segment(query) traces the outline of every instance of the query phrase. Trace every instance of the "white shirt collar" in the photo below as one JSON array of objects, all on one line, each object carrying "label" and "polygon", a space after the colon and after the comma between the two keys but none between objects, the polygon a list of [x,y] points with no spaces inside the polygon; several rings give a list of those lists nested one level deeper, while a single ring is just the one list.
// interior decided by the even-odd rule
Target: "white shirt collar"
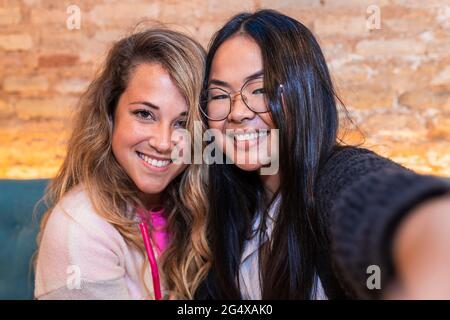
[{"label": "white shirt collar", "polygon": [[258,212],[254,220],[252,228],[253,237],[249,240],[245,242],[244,246],[244,250],[241,259],[241,264],[251,255],[261,247],[265,242],[269,240],[272,234],[277,213],[278,213],[278,208],[280,204],[281,197],[279,194],[274,201],[269,209],[268,214],[268,218],[266,221],[266,231],[262,236],[257,231],[259,227],[262,214],[261,212]]}]

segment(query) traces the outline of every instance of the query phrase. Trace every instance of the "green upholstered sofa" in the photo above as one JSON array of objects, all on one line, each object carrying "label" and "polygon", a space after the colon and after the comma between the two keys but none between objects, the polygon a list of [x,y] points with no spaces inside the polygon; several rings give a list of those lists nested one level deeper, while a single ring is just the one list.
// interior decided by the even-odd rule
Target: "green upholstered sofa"
[{"label": "green upholstered sofa", "polygon": [[[0,299],[32,299],[34,288],[34,275],[31,263],[33,254],[36,250],[36,238],[39,228],[39,220],[45,210],[45,204],[38,204],[44,193],[48,180],[0,180]],[[36,211],[33,210],[36,205]],[[32,215],[35,211],[35,217]]]}]

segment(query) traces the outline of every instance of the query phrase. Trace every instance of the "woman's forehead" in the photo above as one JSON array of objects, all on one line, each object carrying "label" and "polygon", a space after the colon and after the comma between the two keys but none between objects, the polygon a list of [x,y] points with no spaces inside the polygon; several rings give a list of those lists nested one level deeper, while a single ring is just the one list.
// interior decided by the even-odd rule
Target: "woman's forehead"
[{"label": "woman's forehead", "polygon": [[263,70],[263,64],[261,51],[257,43],[251,38],[247,36],[236,36],[227,40],[218,48],[212,61],[209,77],[210,80],[213,79],[226,82],[233,86],[237,86],[242,85],[248,77],[262,70]]}]

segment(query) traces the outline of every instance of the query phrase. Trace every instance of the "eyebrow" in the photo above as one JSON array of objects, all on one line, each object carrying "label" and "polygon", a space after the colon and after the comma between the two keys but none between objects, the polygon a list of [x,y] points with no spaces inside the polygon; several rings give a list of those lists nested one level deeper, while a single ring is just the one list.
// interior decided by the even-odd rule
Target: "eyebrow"
[{"label": "eyebrow", "polygon": [[[212,85],[216,85],[225,87],[230,88],[231,86],[227,82],[213,78],[209,81],[208,86]],[[260,70],[252,74],[244,79],[244,83],[250,80],[252,80],[260,77],[264,74],[263,70]]]},{"label": "eyebrow", "polygon": [[[144,105],[152,109],[159,110],[160,110],[160,108],[152,103],[147,101],[135,101],[137,102],[132,102],[128,105]],[[184,111],[180,113],[179,116],[184,116],[188,114],[186,113],[188,112]]]},{"label": "eyebrow", "polygon": [[137,101],[135,102],[131,102],[130,105],[144,105],[148,107],[153,109],[157,110],[161,109],[159,107],[150,102],[144,101]]}]

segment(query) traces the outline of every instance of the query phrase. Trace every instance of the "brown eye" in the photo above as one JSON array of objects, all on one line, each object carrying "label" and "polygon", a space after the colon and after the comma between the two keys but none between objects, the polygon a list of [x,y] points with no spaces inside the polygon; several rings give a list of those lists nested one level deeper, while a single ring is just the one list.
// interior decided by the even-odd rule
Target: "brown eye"
[{"label": "brown eye", "polygon": [[188,121],[184,120],[180,120],[175,122],[175,127],[178,128],[186,128],[186,122]]},{"label": "brown eye", "polygon": [[255,89],[252,93],[253,94],[265,94],[266,92],[267,91],[263,88],[257,88],[259,89]]},{"label": "brown eye", "polygon": [[208,101],[216,100],[224,100],[229,98],[228,94],[223,90],[218,88],[212,88],[207,90],[207,97]]},{"label": "brown eye", "polygon": [[227,95],[223,94],[219,95],[216,95],[211,97],[210,99],[213,100],[218,100],[227,99],[228,97]]},{"label": "brown eye", "polygon": [[142,109],[143,110],[138,110],[134,111],[134,114],[139,118],[148,120],[149,119],[154,120],[154,117],[152,113],[146,110]]}]

